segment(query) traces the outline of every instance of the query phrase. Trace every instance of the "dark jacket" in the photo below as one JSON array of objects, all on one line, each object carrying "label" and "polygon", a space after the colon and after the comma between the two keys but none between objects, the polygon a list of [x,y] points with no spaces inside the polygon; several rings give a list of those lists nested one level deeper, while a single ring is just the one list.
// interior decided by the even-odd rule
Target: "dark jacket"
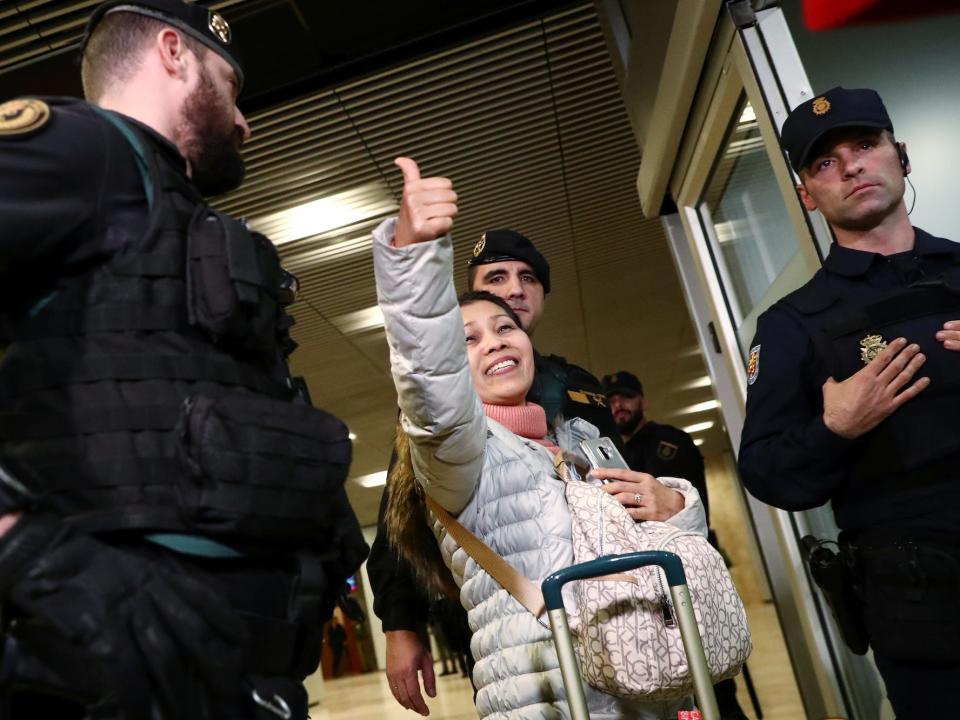
[{"label": "dark jacket", "polygon": [[676,477],[688,480],[699,493],[709,522],[709,506],[703,458],[690,435],[675,427],[648,421],[624,444],[624,458],[632,470],[647,473],[657,477]]},{"label": "dark jacket", "polygon": [[[848,530],[895,525],[901,530],[913,528],[953,534],[960,531],[960,435],[957,431],[956,410],[960,403],[960,352],[948,350],[934,337],[945,321],[960,319],[960,245],[915,228],[916,240],[913,250],[888,256],[834,246],[823,266],[806,285],[777,302],[759,318],[751,353],[746,416],[739,457],[741,477],[748,490],[760,500],[787,510],[804,510],[832,502],[838,526]],[[892,414],[875,429],[852,441],[838,436],[824,425],[822,384],[830,377],[842,382],[863,368],[879,348],[900,336],[919,345],[927,360],[915,377],[930,376],[931,385]]]}]

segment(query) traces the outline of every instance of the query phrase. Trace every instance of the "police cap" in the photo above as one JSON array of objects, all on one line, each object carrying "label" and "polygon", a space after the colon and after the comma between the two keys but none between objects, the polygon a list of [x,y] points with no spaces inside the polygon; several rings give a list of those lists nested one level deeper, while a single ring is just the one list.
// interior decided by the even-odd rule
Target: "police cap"
[{"label": "police cap", "polygon": [[238,89],[242,87],[244,78],[242,68],[235,50],[231,47],[232,33],[229,25],[221,15],[213,10],[202,6],[177,0],[109,0],[96,8],[87,25],[81,48],[82,52],[95,28],[105,16],[118,12],[126,12],[138,14],[159,20],[187,34],[216,52],[230,64],[236,74],[238,82]]},{"label": "police cap", "polygon": [[523,261],[529,265],[542,285],[545,294],[550,292],[550,270],[548,262],[527,237],[516,231],[508,229],[494,229],[486,231],[475,245],[472,256],[468,263],[469,266],[475,266],[513,260]]},{"label": "police cap", "polygon": [[847,127],[866,127],[893,130],[892,122],[878,93],[871,89],[847,89],[836,87],[801,104],[792,111],[784,123],[781,134],[781,145],[789,156],[791,165],[797,173],[810,162],[812,153],[818,140],[833,129]]},{"label": "police cap", "polygon": [[631,373],[624,371],[620,371],[615,373],[604,376],[601,382],[604,394],[610,396],[617,394],[631,397],[636,396],[643,395],[643,388],[641,383],[637,376]]}]

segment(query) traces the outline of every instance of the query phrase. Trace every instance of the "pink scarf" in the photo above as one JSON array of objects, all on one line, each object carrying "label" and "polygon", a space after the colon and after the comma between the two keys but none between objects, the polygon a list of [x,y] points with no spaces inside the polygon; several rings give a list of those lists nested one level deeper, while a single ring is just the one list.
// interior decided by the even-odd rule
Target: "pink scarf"
[{"label": "pink scarf", "polygon": [[540,405],[528,402],[522,405],[505,406],[501,405],[484,404],[484,409],[487,416],[503,425],[519,436],[529,439],[545,447],[553,453],[559,452],[559,447],[546,438],[548,430],[545,411]]}]

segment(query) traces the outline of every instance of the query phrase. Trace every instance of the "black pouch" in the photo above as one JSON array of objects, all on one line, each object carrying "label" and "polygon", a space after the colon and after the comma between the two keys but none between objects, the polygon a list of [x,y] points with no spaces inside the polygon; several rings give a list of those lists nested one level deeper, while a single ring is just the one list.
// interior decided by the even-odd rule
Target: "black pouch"
[{"label": "black pouch", "polygon": [[276,329],[280,314],[280,295],[284,277],[275,248],[267,238],[246,228],[241,222],[207,207],[200,207],[192,219],[189,230],[187,276],[189,318],[192,325],[202,329],[216,344],[269,353],[277,347]]},{"label": "black pouch", "polygon": [[805,536],[802,541],[811,575],[824,595],[844,642],[853,653],[860,655],[867,653],[869,639],[862,617],[863,606],[857,595],[853,572],[849,562],[827,546],[833,543],[819,540],[812,536]]},{"label": "black pouch", "polygon": [[238,391],[215,397],[196,395],[186,399],[178,427],[181,455],[188,469],[179,486],[180,510],[195,529],[217,536],[238,536],[252,540],[295,542],[311,546],[322,545],[330,540],[324,534],[334,527],[339,506],[334,502],[347,476],[351,459],[351,446],[346,426],[333,415],[298,402],[284,401]]},{"label": "black pouch", "polygon": [[952,546],[921,542],[904,542],[883,547],[861,548],[859,555],[863,569],[865,610],[864,620],[870,634],[871,644],[877,654],[896,662],[933,665],[954,665],[960,662],[960,615],[958,611],[958,591],[960,584],[960,549]]}]

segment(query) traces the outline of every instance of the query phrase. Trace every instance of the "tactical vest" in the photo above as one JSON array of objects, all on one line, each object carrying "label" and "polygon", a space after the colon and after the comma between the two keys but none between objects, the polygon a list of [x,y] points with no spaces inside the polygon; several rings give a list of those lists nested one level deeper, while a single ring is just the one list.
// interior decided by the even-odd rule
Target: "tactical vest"
[{"label": "tactical vest", "polygon": [[[347,429],[336,417],[312,407],[289,374],[285,358],[294,346],[287,333],[293,321],[282,307],[282,271],[275,247],[264,237],[208,206],[180,169],[134,124],[93,107],[112,132],[122,132],[137,155],[150,203],[148,227],[139,240],[130,243],[108,258],[55,279],[55,290],[26,309],[3,316],[0,333],[7,350],[0,365],[0,453],[18,467],[54,512],[88,531],[128,529],[193,533],[225,540],[322,548],[326,554],[339,538],[360,535],[342,487],[352,458]],[[349,564],[363,560],[360,548],[354,548]]]},{"label": "tactical vest", "polygon": [[852,454],[846,485],[832,501],[841,526],[860,521],[861,510],[896,495],[960,480],[960,425],[955,421],[960,402],[960,353],[945,349],[935,336],[946,321],[960,319],[960,254],[954,256],[955,266],[938,279],[920,282],[861,307],[843,302],[826,284],[823,271],[809,284],[782,301],[801,314],[804,325],[810,329],[818,354],[824,361],[827,373],[841,382],[862,369],[886,343],[902,336],[919,345],[927,360],[914,377],[930,377],[931,385],[860,439]]}]

